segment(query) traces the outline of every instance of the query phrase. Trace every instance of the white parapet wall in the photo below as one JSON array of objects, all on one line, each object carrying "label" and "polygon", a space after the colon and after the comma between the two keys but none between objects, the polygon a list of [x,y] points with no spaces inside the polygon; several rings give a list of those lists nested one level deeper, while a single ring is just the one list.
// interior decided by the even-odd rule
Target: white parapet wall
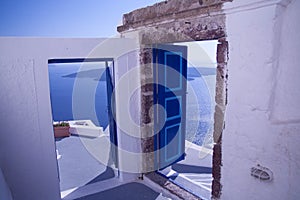
[{"label": "white parapet wall", "polygon": [[91,120],[76,120],[72,121],[68,121],[70,125],[69,131],[71,134],[75,134],[80,136],[93,137],[99,137],[103,135],[104,135],[103,128],[104,127],[99,127],[94,124]]},{"label": "white parapet wall", "polygon": [[[111,58],[115,59],[126,53],[130,50],[136,49],[136,43],[127,39],[113,38],[108,40],[99,38],[18,38],[2,37],[0,41],[0,123],[1,127],[0,132],[0,166],[6,179],[7,184],[11,191],[14,200],[34,200],[38,199],[47,200],[56,200],[60,198],[59,178],[53,129],[50,99],[48,67],[48,59],[75,58]],[[97,135],[102,134],[103,130],[99,127],[94,128],[87,122],[90,126],[88,135]],[[116,97],[116,104],[120,104],[122,97]],[[135,143],[132,148],[138,147],[139,143]],[[120,67],[126,67],[126,62]],[[122,137],[117,137],[123,141]],[[77,128],[81,129],[78,125]]]},{"label": "white parapet wall", "polygon": [[70,39],[48,38],[7,38],[0,38],[0,123],[1,127],[0,132],[0,166],[6,179],[7,184],[11,191],[14,200],[34,200],[38,199],[49,200],[56,200],[60,199],[59,179],[58,175],[54,137],[53,133],[49,86],[48,69],[48,59],[55,58],[82,58],[87,57],[92,50],[105,39]]}]

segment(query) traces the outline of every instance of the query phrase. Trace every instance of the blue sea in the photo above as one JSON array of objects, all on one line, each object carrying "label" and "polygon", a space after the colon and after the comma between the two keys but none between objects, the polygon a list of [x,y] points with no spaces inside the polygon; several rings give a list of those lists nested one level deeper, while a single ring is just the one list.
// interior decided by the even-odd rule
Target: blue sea
[{"label": "blue sea", "polygon": [[[90,67],[86,70],[79,70],[82,64],[78,63],[70,63],[66,64],[49,64],[50,93],[53,119],[55,121],[91,119],[95,125],[105,127],[108,125],[106,81],[105,68],[99,63],[92,67]],[[203,142],[204,138],[209,131],[213,124],[212,117],[213,112],[212,111],[214,105],[213,101],[214,99],[213,92],[209,90],[208,84],[214,84],[207,82],[206,77],[211,76],[215,76],[215,68],[209,68],[201,67],[197,68],[193,67],[188,67],[188,80],[189,90],[193,90],[197,99],[196,106],[194,102],[187,101],[187,133],[186,138],[196,144],[201,145]],[[92,84],[97,84],[94,94],[95,96],[95,101],[94,105],[89,105],[89,107],[82,110],[82,112],[77,112],[75,117],[72,109],[73,101],[73,92],[75,80],[77,78],[83,79]],[[85,99],[85,91],[82,91],[82,98]],[[188,95],[192,92],[188,91]],[[196,112],[194,108],[198,108]]]}]

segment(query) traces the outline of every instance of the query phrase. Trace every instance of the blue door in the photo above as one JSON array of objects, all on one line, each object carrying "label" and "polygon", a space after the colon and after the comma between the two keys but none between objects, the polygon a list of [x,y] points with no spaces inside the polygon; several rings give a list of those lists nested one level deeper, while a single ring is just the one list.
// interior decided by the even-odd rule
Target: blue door
[{"label": "blue door", "polygon": [[[184,159],[185,153],[186,109],[186,98],[187,58],[187,46],[163,45],[158,45],[153,48],[154,78],[154,104],[159,104],[160,106],[155,106],[154,113],[154,131],[155,129],[154,144],[156,165],[156,169],[162,169]],[[159,109],[161,107],[164,109]]]},{"label": "blue door", "polygon": [[108,165],[112,164],[112,161],[115,165],[115,167],[118,167],[117,156],[118,158],[117,151],[117,135],[115,117],[115,102],[114,95],[112,95],[114,88],[114,71],[113,73],[114,68],[114,64],[112,61],[112,63],[109,67],[108,62],[106,62],[106,72],[107,98],[108,114],[109,122],[110,140],[111,144],[110,155],[110,159]]}]

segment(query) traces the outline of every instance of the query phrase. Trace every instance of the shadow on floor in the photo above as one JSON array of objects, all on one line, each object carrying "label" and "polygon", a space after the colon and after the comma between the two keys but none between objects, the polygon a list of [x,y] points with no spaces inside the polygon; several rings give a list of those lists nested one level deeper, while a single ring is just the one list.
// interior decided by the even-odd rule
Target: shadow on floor
[{"label": "shadow on floor", "polygon": [[115,174],[113,169],[109,167],[107,167],[105,171],[95,178],[86,184],[86,185],[94,183],[101,181],[102,181],[116,177],[115,176]]},{"label": "shadow on floor", "polygon": [[81,135],[72,133],[71,136],[72,136],[80,138],[94,139],[98,138],[96,137],[98,136],[93,136]]},{"label": "shadow on floor", "polygon": [[212,168],[210,167],[197,166],[182,164],[173,164],[172,167],[172,169],[178,173],[191,173],[204,174],[208,174],[212,173]]},{"label": "shadow on floor", "polygon": [[150,188],[140,183],[136,183],[134,182],[132,183],[128,183],[114,188],[90,195],[76,199],[77,200],[104,200],[108,199],[113,200],[123,200],[127,199],[134,200],[155,200],[159,195],[160,194],[156,192]]}]

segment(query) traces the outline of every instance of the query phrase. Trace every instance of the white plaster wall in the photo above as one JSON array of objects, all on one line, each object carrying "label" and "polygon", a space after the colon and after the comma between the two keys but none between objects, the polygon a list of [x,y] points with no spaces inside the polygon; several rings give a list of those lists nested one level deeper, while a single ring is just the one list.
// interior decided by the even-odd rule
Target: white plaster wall
[{"label": "white plaster wall", "polygon": [[59,39],[51,38],[0,38],[0,128],[0,167],[1,167],[8,186],[11,190],[12,195],[14,200],[48,200],[53,200],[60,199],[59,183],[52,125],[52,120],[50,104],[48,70],[48,58],[86,57],[103,39]]},{"label": "white plaster wall", "polygon": [[[299,38],[300,25],[298,20],[300,16],[300,1],[296,0],[288,1],[262,1],[256,2],[248,0],[242,1],[237,0],[226,4],[224,8],[227,15],[226,25],[229,44],[228,79],[228,104],[225,115],[225,128],[223,133],[221,181],[223,185],[221,199],[227,200],[254,199],[300,199],[300,170],[300,155],[298,146],[300,142],[300,117],[299,112],[300,92],[299,88],[300,82],[300,45]],[[274,173],[274,179],[270,182],[264,182],[250,176],[250,168],[258,164],[267,167]]]}]

